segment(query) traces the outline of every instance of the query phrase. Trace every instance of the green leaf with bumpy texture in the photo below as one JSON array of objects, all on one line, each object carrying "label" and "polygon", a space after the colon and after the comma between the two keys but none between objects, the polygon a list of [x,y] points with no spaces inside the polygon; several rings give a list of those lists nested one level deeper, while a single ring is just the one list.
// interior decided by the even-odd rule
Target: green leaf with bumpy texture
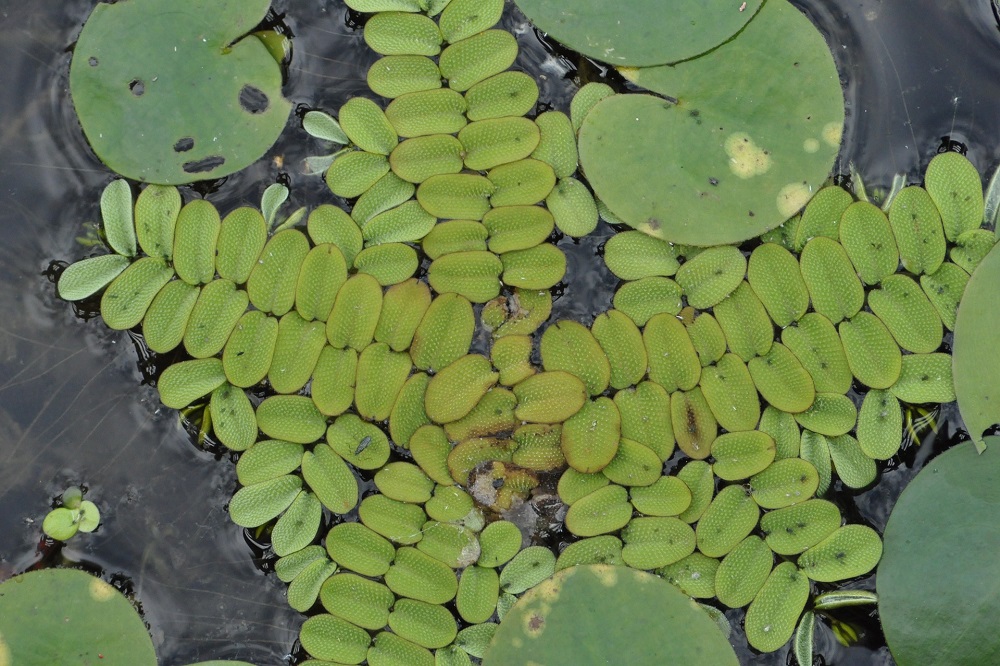
[{"label": "green leaf with bumpy texture", "polygon": [[676,280],[683,290],[691,306],[700,309],[706,309],[717,305],[739,287],[747,270],[747,260],[735,246],[723,246],[708,249],[685,262],[677,271]]},{"label": "green leaf with bumpy texture", "polygon": [[[170,281],[161,289],[153,300],[143,319],[142,326],[143,336],[148,347],[154,352],[163,353],[171,351],[181,343],[192,311],[200,293],[200,289],[181,280]],[[107,255],[115,258],[119,255]]]},{"label": "green leaf with bumpy texture", "polygon": [[751,535],[738,544],[722,561],[716,573],[716,594],[720,601],[731,608],[740,608],[749,604],[760,590],[772,570],[774,556],[772,551],[765,542],[755,535]]},{"label": "green leaf with bumpy texture", "polygon": [[610,364],[596,338],[587,328],[576,322],[568,320],[561,320],[550,325],[541,337],[540,350],[544,369],[549,371],[562,370],[575,375],[584,382],[590,395],[595,396],[601,394],[608,388],[611,372]]},{"label": "green leaf with bumpy texture", "polygon": [[920,276],[920,283],[922,288],[941,318],[944,326],[950,330],[954,330],[958,306],[970,277],[968,273],[953,263],[945,262],[933,274]]},{"label": "green leaf with bumpy texture", "polygon": [[167,407],[173,409],[181,409],[191,404],[196,400],[206,395],[225,383],[226,377],[223,371],[223,362],[216,358],[207,358],[180,362],[167,367],[160,376],[157,386],[161,401]]},{"label": "green leaf with bumpy texture", "polygon": [[304,454],[302,461],[302,475],[321,503],[335,514],[342,515],[352,511],[358,502],[359,492],[358,483],[344,460],[325,444],[319,444],[311,451]]},{"label": "green leaf with bumpy texture", "polygon": [[980,176],[974,165],[962,153],[946,152],[935,156],[928,165],[925,175],[925,188],[941,214],[942,223],[945,235],[948,240],[954,242],[964,233],[979,228],[984,218],[984,203],[982,185]]},{"label": "green leaf with bumpy texture", "polygon": [[609,310],[596,317],[591,327],[591,331],[607,358],[610,368],[609,384],[616,389],[623,389],[638,384],[646,373],[647,367],[647,356],[641,333],[638,328],[628,316],[617,310]]},{"label": "green leaf with bumpy texture", "polygon": [[161,259],[150,257],[141,257],[122,271],[113,279],[101,298],[100,308],[102,317],[109,328],[116,330],[126,330],[140,324],[155,297],[174,275],[174,271]]},{"label": "green leaf with bumpy texture", "polygon": [[882,389],[887,388],[896,382],[900,374],[902,357],[900,350],[886,326],[875,316],[867,312],[860,312],[850,319],[842,322],[838,328],[848,363],[854,376],[862,383],[871,388]]},{"label": "green leaf with bumpy texture", "polygon": [[406,138],[437,134],[452,134],[461,130],[468,122],[465,115],[467,108],[466,99],[459,93],[446,87],[409,93],[401,95],[391,102],[386,109],[386,115],[399,135]]},{"label": "green leaf with bumpy texture", "polygon": [[218,354],[223,348],[249,304],[247,292],[238,288],[229,280],[218,279],[211,282],[202,288],[192,309],[183,337],[184,348],[194,358],[204,358]]},{"label": "green leaf with bumpy texture", "polygon": [[327,551],[330,557],[340,566],[366,576],[375,577],[384,575],[388,570],[395,552],[391,543],[360,522],[344,522],[334,526],[327,535],[325,541]]},{"label": "green leaf with bumpy texture", "polygon": [[807,243],[800,257],[800,263],[802,274],[811,298],[813,309],[827,317],[834,325],[846,318],[854,316],[861,308],[864,303],[865,295],[861,282],[843,246],[837,242],[825,237],[817,237]]},{"label": "green leaf with bumpy texture", "polygon": [[868,303],[872,311],[886,326],[902,349],[921,354],[933,352],[941,345],[943,337],[942,323],[934,307],[914,280],[904,275],[891,275],[883,280],[879,288],[868,293]]},{"label": "green leaf with bumpy texture", "polygon": [[249,388],[264,379],[271,365],[278,332],[278,319],[258,310],[251,310],[243,315],[238,321],[229,338],[223,351],[223,365],[229,382],[242,388]]},{"label": "green leaf with bumpy texture", "polygon": [[174,232],[177,218],[181,208],[181,197],[177,188],[171,186],[149,185],[138,196],[135,203],[135,230],[139,245],[147,255],[162,258],[169,261],[172,257]]},{"label": "green leaf with bumpy texture", "polygon": [[440,370],[467,353],[471,344],[475,327],[475,318],[471,304],[465,297],[454,293],[446,293],[434,299],[424,315],[414,334],[410,348],[410,352],[414,365],[421,370]]},{"label": "green leaf with bumpy texture", "polygon": [[887,460],[898,452],[902,444],[903,420],[901,407],[898,400],[890,391],[873,389],[866,393],[859,412],[856,433],[858,442],[865,455],[876,460]]},{"label": "green leaf with bumpy texture", "polygon": [[[580,159],[597,196],[632,227],[675,242],[704,246],[743,241],[778,225],[801,209],[828,174],[839,148],[844,117],[843,98],[836,67],[823,37],[797,8],[786,2],[768,2],[738,38],[719,46],[708,56],[673,65],[625,71],[633,82],[677,100],[676,104],[648,95],[623,95],[604,99],[588,113],[580,132]],[[682,141],[690,158],[681,160],[662,151],[663,142]],[[633,176],[639,169],[647,176],[638,182]],[[713,13],[713,19],[732,12],[721,11]]]},{"label": "green leaf with bumpy texture", "polygon": [[357,351],[363,351],[372,341],[381,312],[383,301],[382,289],[375,277],[360,273],[350,277],[338,292],[334,307],[328,319],[326,331],[328,340],[333,347],[340,348],[349,347]]},{"label": "green leaf with bumpy texture", "polygon": [[803,316],[795,326],[789,326],[782,331],[781,341],[796,357],[812,378],[817,392],[846,394],[850,388],[853,378],[844,350],[843,345],[837,331],[828,319],[819,313],[811,312]]},{"label": "green leaf with bumpy texture", "polygon": [[941,264],[945,257],[946,242],[940,215],[932,199],[923,188],[912,186],[899,191],[889,210],[889,221],[896,239],[902,265],[908,272],[916,274],[933,274]]},{"label": "green leaf with bumpy texture", "polygon": [[[465,94],[468,107],[466,115],[470,121],[474,121],[500,117],[525,115],[534,109],[539,95],[539,90],[534,78],[522,72],[506,71],[495,75],[472,86]],[[572,137],[573,152],[575,156],[575,133]],[[536,159],[543,158],[533,154]],[[543,159],[545,161],[551,164],[548,159]]]},{"label": "green leaf with bumpy texture", "polygon": [[[281,96],[282,76],[280,67],[261,40],[244,36],[263,20],[271,4],[266,0],[221,0],[208,13],[198,0],[155,0],[147,2],[97,5],[77,41],[70,73],[70,84],[74,106],[91,146],[102,160],[118,173],[145,182],[176,184],[218,178],[245,168],[269,149],[286,124],[292,105]],[[165,12],[173,18],[169,22],[160,20]]]},{"label": "green leaf with bumpy texture", "polygon": [[246,287],[251,303],[258,309],[280,317],[293,308],[300,268],[310,249],[309,241],[303,233],[295,229],[288,229],[279,232],[271,237],[261,254],[261,258],[254,267],[249,277]]},{"label": "green leaf with bumpy texture", "polygon": [[364,33],[365,41],[372,50],[384,55],[415,55],[434,56],[441,52],[440,46],[443,40],[437,24],[427,17],[419,14],[396,12],[378,12],[366,23]]},{"label": "green leaf with bumpy texture", "polygon": [[839,239],[860,277],[866,285],[874,285],[896,272],[899,264],[899,254],[890,224],[884,212],[876,206],[868,202],[860,201],[852,204],[843,215],[840,227]]},{"label": "green leaf with bumpy texture", "polygon": [[368,87],[377,94],[391,99],[406,93],[437,89],[441,84],[441,74],[435,62],[424,56],[416,55],[392,55],[381,58],[370,67],[367,74]]},{"label": "green leaf with bumpy texture", "polygon": [[449,87],[456,91],[466,91],[476,84],[504,71],[514,63],[518,52],[517,42],[513,35],[505,30],[487,30],[463,39],[448,46],[441,54],[439,65],[442,75],[448,82]]},{"label": "green leaf with bumpy texture", "polygon": [[303,444],[307,444],[317,441],[324,433],[326,429],[325,417],[319,412],[310,398],[303,396],[291,396],[277,395],[264,399],[257,408],[257,418],[259,427],[264,434],[272,438]]},{"label": "green leaf with bumpy texture", "polygon": [[58,292],[61,298],[71,301],[81,300],[92,295],[106,286],[127,268],[130,264],[130,260],[126,257],[116,254],[109,254],[85,259],[74,263],[67,267],[59,277]]},{"label": "green leaf with bumpy texture", "polygon": [[731,432],[748,431],[755,428],[760,418],[760,404],[755,384],[745,364],[734,354],[726,354],[718,362],[703,369],[700,384],[704,396],[713,414],[720,425]]},{"label": "green leaf with bumpy texture", "polygon": [[748,641],[751,646],[763,652],[774,652],[786,644],[792,636],[796,625],[808,599],[810,588],[808,579],[791,562],[783,562],[774,569],[747,610],[745,625]]},{"label": "green leaf with bumpy texture", "polygon": [[243,390],[226,383],[213,391],[210,403],[212,429],[217,439],[231,451],[246,451],[257,441],[258,428],[253,406]]},{"label": "green leaf with bumpy texture", "polygon": [[242,527],[256,527],[269,521],[281,514],[295,499],[302,487],[302,478],[295,475],[287,475],[264,482],[240,488],[229,503],[229,513],[233,522]]},{"label": "green leaf with bumpy texture", "polygon": [[628,316],[638,326],[644,326],[652,316],[662,313],[677,314],[681,311],[682,303],[681,299],[682,289],[674,280],[666,277],[652,276],[624,283],[614,295],[613,304],[615,308]]},{"label": "green leaf with bumpy texture", "polygon": [[795,356],[782,344],[774,343],[766,355],[751,359],[748,364],[748,369],[755,384],[766,401],[778,409],[791,413],[803,412],[813,404],[815,397],[815,388],[811,377]]},{"label": "green leaf with bumpy texture", "polygon": [[747,273],[747,281],[766,309],[771,318],[780,328],[784,328],[804,315],[809,306],[809,295],[797,262],[792,254],[779,245],[768,243],[758,247],[752,252],[748,262]]},{"label": "green leaf with bumpy texture", "polygon": [[795,505],[766,513],[761,520],[761,529],[764,533],[767,544],[774,552],[783,555],[796,555],[805,551],[820,542],[840,527],[842,518],[838,507],[831,502],[819,499],[810,499]]}]

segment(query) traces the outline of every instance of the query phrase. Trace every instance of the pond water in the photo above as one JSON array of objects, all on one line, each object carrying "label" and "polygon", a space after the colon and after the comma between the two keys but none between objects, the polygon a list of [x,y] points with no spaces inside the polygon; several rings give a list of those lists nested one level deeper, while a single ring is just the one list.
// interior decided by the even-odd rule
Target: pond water
[{"label": "pond water", "polygon": [[[98,194],[112,176],[91,153],[75,120],[68,93],[70,49],[94,1],[0,1],[0,277],[0,525],[0,580],[35,566],[79,562],[136,595],[164,666],[214,658],[237,658],[259,664],[292,663],[301,616],[286,606],[284,588],[224,509],[237,484],[231,462],[198,448],[173,411],[162,408],[149,380],[167,360],[147,357],[135,335],[109,331],[98,317],[59,300],[49,276],[53,261],[73,262],[88,252],[77,240],[98,217]],[[981,173],[992,173],[1000,159],[1000,30],[989,2],[966,0],[812,0],[798,3],[827,37],[842,74],[848,101],[847,128],[836,171],[844,175],[853,161],[869,187],[887,187],[897,171],[915,180],[944,142],[959,141]],[[368,93],[364,75],[375,56],[364,46],[359,25],[340,0],[275,0],[296,38],[286,94],[297,106],[334,111],[351,96]],[[221,210],[258,201],[265,186],[281,176],[289,180],[294,205],[316,205],[331,199],[320,178],[302,173],[302,159],[323,149],[304,134],[293,116],[280,142],[257,164],[217,185],[210,198]],[[517,66],[539,78],[542,102],[564,110],[579,81],[601,77],[603,68],[546,44],[510,3],[503,24],[517,35],[522,49]],[[838,497],[843,506],[881,531],[900,491],[931,455],[964,436],[953,404],[939,414],[939,431],[889,464],[874,489]],[[589,320],[609,306],[615,284],[596,252],[612,231],[603,227],[582,242],[562,241],[571,268],[552,315]],[[41,539],[40,525],[52,499],[71,483],[84,483],[105,516],[96,534],[79,536],[61,549]],[[862,646],[843,649],[820,622],[816,646],[826,664],[892,664],[874,620],[864,613],[847,617],[862,628]],[[786,664],[787,652],[756,656],[744,643],[740,649],[743,664]]]}]

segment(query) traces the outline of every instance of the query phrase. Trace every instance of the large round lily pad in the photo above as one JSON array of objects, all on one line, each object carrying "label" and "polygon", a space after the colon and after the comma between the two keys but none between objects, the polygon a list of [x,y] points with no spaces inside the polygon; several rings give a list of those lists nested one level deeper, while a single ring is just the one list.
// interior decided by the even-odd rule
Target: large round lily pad
[{"label": "large round lily pad", "polygon": [[726,638],[704,610],[689,597],[663,579],[631,568],[606,565],[589,565],[564,569],[526,593],[505,616],[483,660],[483,666],[504,666],[510,664],[617,664],[627,655],[630,666],[660,666],[664,664],[684,664],[688,666],[725,666],[738,664],[737,658]]},{"label": "large round lily pad", "polygon": [[988,437],[989,448],[980,456],[971,442],[963,443],[929,462],[904,491],[893,510],[884,533],[884,554],[877,573],[880,618],[890,650],[900,666],[973,666],[1000,663],[1000,639],[995,626],[1000,610],[1000,559],[996,556],[1000,539],[1000,484],[1000,438]]},{"label": "large round lily pad", "polygon": [[70,73],[72,99],[87,138],[100,159],[116,172],[136,180],[165,184],[177,184],[221,177],[249,166],[273,145],[290,115],[291,104],[281,96],[282,75],[278,64],[260,39],[244,36],[264,18],[271,0],[131,0],[112,4],[99,3],[84,26],[76,45]]},{"label": "large round lily pad", "polygon": [[536,26],[567,46],[593,58],[616,65],[645,66],[673,63],[700,55],[724,42],[745,26],[760,8],[762,0],[749,0],[741,6],[731,0],[633,0],[623,3],[600,0],[516,0],[517,5]]},{"label": "large round lily pad", "polygon": [[98,664],[138,666],[156,666],[157,661],[151,639],[141,618],[126,598],[104,581],[78,570],[64,569],[45,569],[20,575],[0,585],[0,664]]},{"label": "large round lily pad", "polygon": [[997,306],[998,286],[1000,283],[1000,246],[996,246],[977,267],[966,287],[958,308],[954,332],[953,359],[953,380],[959,408],[967,429],[978,447],[983,447],[983,434],[986,429],[1000,421],[1000,383],[996,382],[1000,374],[1000,356],[996,352],[1000,319],[1000,310]]},{"label": "large round lily pad", "polygon": [[821,34],[803,14],[785,0],[768,0],[756,18],[734,39],[702,57],[673,66],[623,70],[635,83],[670,97],[671,101],[650,95],[615,95],[600,101],[585,118],[580,131],[580,161],[596,194],[618,217],[639,230],[675,243],[705,246],[738,242],[758,235],[784,222],[807,202],[829,174],[840,145],[844,115],[843,95],[833,58]]}]

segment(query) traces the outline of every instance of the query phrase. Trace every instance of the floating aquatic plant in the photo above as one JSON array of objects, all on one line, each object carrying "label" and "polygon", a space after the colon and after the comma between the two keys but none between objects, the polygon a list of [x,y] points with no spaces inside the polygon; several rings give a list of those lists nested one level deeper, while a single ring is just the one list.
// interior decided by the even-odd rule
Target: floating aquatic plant
[{"label": "floating aquatic plant", "polygon": [[969,441],[933,458],[904,490],[892,512],[885,531],[885,555],[878,569],[877,583],[880,616],[890,650],[899,664],[935,663],[962,664],[984,663],[1000,653],[1000,646],[989,620],[998,596],[981,582],[992,579],[998,562],[995,558],[997,489],[995,481],[1000,445],[993,436],[984,438],[988,448],[980,455]]},{"label": "floating aquatic plant", "polygon": [[[0,584],[0,662],[8,664],[27,663],[63,664],[74,663],[89,663],[126,664],[137,666],[154,666],[157,662],[152,641],[143,620],[127,598],[105,581],[79,570],[55,568],[28,572]],[[197,663],[190,666],[251,666],[245,662],[217,660]]]},{"label": "floating aquatic plant", "polygon": [[91,501],[83,499],[83,491],[78,487],[69,487],[61,496],[61,505],[48,513],[43,521],[42,528],[46,535],[53,539],[65,541],[71,538],[78,532],[92,532],[99,526],[101,519],[99,508]]},{"label": "floating aquatic plant", "polygon": [[[597,196],[625,223],[648,234],[677,243],[705,246],[744,241],[777,226],[804,206],[828,176],[840,145],[845,106],[837,72],[824,38],[798,9],[783,0],[770,0],[736,37],[702,56],[668,66],[627,68],[621,72],[636,84],[664,96],[632,94],[608,96],[591,106],[579,128],[581,166]],[[685,10],[710,13],[713,26],[747,14],[703,3]]]},{"label": "floating aquatic plant", "polygon": [[269,149],[285,126],[292,105],[281,95],[282,75],[279,65],[263,40],[249,34],[264,18],[270,8],[270,0],[215,0],[210,8],[191,0],[143,0],[117,4],[98,4],[85,25],[76,44],[70,74],[70,85],[74,106],[91,147],[111,169],[127,177],[150,183],[177,184],[221,177],[245,168]]},{"label": "floating aquatic plant", "polygon": [[[293,609],[324,608],[302,625],[301,644],[315,659],[349,663],[464,663],[485,653],[498,621],[519,616],[518,594],[540,595],[553,571],[600,562],[655,572],[689,596],[746,609],[746,633],[753,648],[773,652],[795,637],[797,652],[805,656],[819,604],[804,614],[811,584],[853,579],[873,570],[883,550],[877,532],[863,525],[844,525],[838,507],[823,497],[832,487],[865,488],[902,445],[902,414],[911,404],[954,400],[948,355],[938,351],[972,267],[993,242],[965,219],[978,208],[963,157],[942,156],[929,167],[927,188],[902,188],[885,214],[838,187],[822,188],[799,215],[765,234],[751,253],[723,243],[753,237],[797,211],[808,199],[801,189],[770,194],[771,218],[707,231],[684,247],[638,231],[619,232],[604,248],[608,267],[623,280],[611,309],[588,326],[572,321],[553,322],[534,340],[552,312],[551,288],[565,276],[566,259],[549,239],[554,230],[578,237],[593,231],[599,214],[619,225],[614,201],[596,201],[577,173],[575,130],[597,121],[602,108],[654,98],[585,85],[566,114],[552,110],[529,120],[538,94],[534,82],[509,70],[517,44],[495,25],[503,3],[354,0],[352,9],[379,12],[366,26],[366,40],[384,56],[368,72],[374,90],[393,100],[386,108],[357,97],[340,109],[338,120],[314,110],[303,121],[310,134],[348,147],[333,157],[325,178],[334,196],[357,199],[349,212],[330,203],[277,220],[287,189],[269,187],[259,210],[242,207],[223,216],[206,200],[183,201],[173,187],[147,186],[135,202],[125,181],[113,181],[102,198],[103,234],[112,253],[71,265],[58,282],[61,296],[79,300],[103,291],[101,314],[113,329],[140,326],[152,350],[163,353],[182,346],[191,358],[166,368],[157,385],[165,406],[203,412],[217,441],[241,455],[236,469],[241,486],[228,507],[235,523],[268,534]],[[560,553],[526,544],[516,524],[497,518],[555,475],[571,543]],[[802,38],[803,62],[824,69],[830,56],[797,10],[771,0],[738,39],[719,48],[759,49],[769,20]],[[839,139],[841,99],[834,72],[835,113],[794,149],[831,156]],[[771,157],[740,134],[728,162],[750,175]],[[488,354],[470,353],[478,323],[474,307],[491,346]],[[791,172],[783,183],[822,182],[817,157],[815,173]],[[668,75],[654,68],[630,73],[644,86]],[[847,395],[855,381],[868,390],[859,412]],[[362,496],[358,471],[372,472],[376,492]],[[689,460],[663,474],[677,447]],[[684,122],[714,122],[709,107]],[[425,280],[418,278],[419,250],[429,259]],[[896,256],[920,281],[896,273]],[[337,516],[326,535],[319,534],[327,513]],[[952,206],[952,191],[974,201]],[[472,626],[457,632],[456,616]]]}]

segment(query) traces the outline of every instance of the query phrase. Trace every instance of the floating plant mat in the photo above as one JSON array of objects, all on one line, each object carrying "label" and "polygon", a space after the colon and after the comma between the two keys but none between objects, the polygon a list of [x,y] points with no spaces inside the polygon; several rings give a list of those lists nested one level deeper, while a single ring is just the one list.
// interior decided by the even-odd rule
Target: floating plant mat
[{"label": "floating plant mat", "polygon": [[671,66],[621,70],[635,83],[669,98],[646,95],[615,95],[602,100],[587,114],[579,133],[581,165],[598,198],[622,221],[653,236],[676,243],[706,246],[744,241],[778,225],[800,209],[828,177],[840,145],[844,113],[844,101],[836,68],[824,38],[803,14],[785,0],[768,0],[756,18],[735,38],[702,57]]},{"label": "floating plant mat", "polygon": [[695,57],[723,43],[743,28],[761,6],[763,0],[756,0],[739,5],[726,0],[663,2],[659,0],[634,0],[625,4],[588,0],[517,0],[517,5],[536,26],[567,46],[587,56],[618,66],[647,66],[673,63]]},{"label": "floating plant mat", "polygon": [[[116,329],[140,327],[150,350],[164,354],[183,348],[187,358],[166,368],[157,380],[161,399],[237,454],[240,488],[228,506],[232,521],[270,543],[290,604],[296,611],[314,611],[301,627],[301,645],[313,658],[335,663],[466,664],[483,657],[498,626],[517,614],[518,599],[560,570],[606,563],[654,573],[694,598],[745,610],[745,636],[754,649],[774,653],[797,634],[797,652],[806,655],[817,614],[807,611],[814,583],[840,583],[871,573],[883,552],[879,535],[870,526],[847,523],[834,499],[842,488],[862,490],[877,481],[880,465],[903,447],[903,414],[923,404],[952,401],[951,358],[938,350],[984,245],[979,180],[969,184],[970,164],[961,155],[942,155],[930,163],[926,185],[897,192],[887,212],[839,187],[825,187],[789,220],[772,200],[774,222],[729,239],[753,237],[777,224],[750,247],[676,245],[633,229],[613,236],[603,254],[608,267],[621,281],[611,308],[588,325],[575,321],[548,322],[567,260],[553,240],[554,230],[579,238],[594,230],[599,210],[614,221],[615,208],[597,201],[577,177],[576,129],[606,108],[655,98],[614,92],[600,83],[583,86],[568,112],[549,111],[531,119],[538,85],[510,70],[518,44],[507,32],[490,29],[501,15],[503,0],[453,0],[430,8],[415,0],[351,0],[356,11],[377,11],[364,28],[367,43],[383,55],[368,73],[373,86],[391,99],[385,106],[363,97],[340,108],[338,118],[313,110],[303,119],[312,135],[347,147],[326,160],[326,183],[337,197],[356,198],[349,210],[323,203],[308,213],[278,214],[288,189],[272,185],[259,206],[219,212],[208,200],[184,201],[176,187],[147,185],[135,200],[125,181],[112,181],[101,198],[104,236],[111,252],[68,266],[57,289],[72,301],[99,295],[104,322]],[[560,551],[528,543],[507,512],[554,486],[570,543]],[[796,9],[772,0],[739,39],[767,20],[813,29]],[[765,153],[736,147],[729,165],[772,170]],[[972,205],[966,210],[949,202],[949,192],[964,191]],[[477,334],[491,343],[487,354],[469,353]],[[790,190],[787,211],[790,216],[807,202]],[[855,386],[867,388],[859,410],[849,393]],[[838,603],[816,597],[815,610],[830,610]],[[872,604],[871,594],[852,590],[843,593]],[[371,478],[376,491],[364,493],[361,478]],[[829,116],[842,119],[840,95]]]},{"label": "floating plant mat", "polygon": [[113,4],[98,4],[84,27],[75,48],[69,77],[73,103],[88,140],[100,159],[117,173],[145,182],[177,184],[222,177],[249,166],[269,149],[285,126],[292,106],[281,94],[282,76],[280,67],[263,42],[254,36],[243,37],[260,23],[269,9],[270,0],[132,0]]},{"label": "floating plant mat", "polygon": [[931,460],[903,492],[895,506],[885,530],[885,555],[878,569],[877,582],[880,615],[887,642],[899,666],[915,664],[967,665],[993,663],[1000,659],[1000,647],[993,619],[1000,610],[1000,592],[996,586],[1000,576],[997,546],[1000,541],[1000,525],[996,519],[1000,508],[1000,489],[996,481],[1000,471],[1000,438],[986,437],[987,450],[980,455],[971,442],[964,443]]},{"label": "floating plant mat", "polygon": [[594,664],[619,662],[626,654],[630,664],[653,666],[666,663],[684,663],[707,666],[737,665],[738,661],[723,634],[702,609],[683,593],[656,576],[624,567],[593,565],[566,569],[532,589],[509,611],[483,661],[484,666],[505,666],[529,662]]}]

